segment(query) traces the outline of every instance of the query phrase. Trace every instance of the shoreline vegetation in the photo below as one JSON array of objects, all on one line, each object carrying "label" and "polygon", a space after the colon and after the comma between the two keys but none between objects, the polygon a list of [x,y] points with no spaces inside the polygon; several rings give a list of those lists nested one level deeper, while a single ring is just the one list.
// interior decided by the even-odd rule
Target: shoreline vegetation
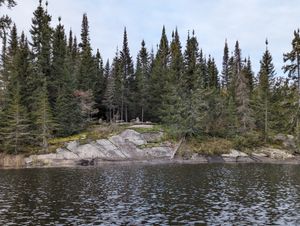
[{"label": "shoreline vegetation", "polygon": [[153,164],[164,164],[168,163],[185,164],[218,163],[261,163],[284,164],[300,164],[300,155],[297,155],[292,149],[294,141],[282,135],[277,136],[277,140],[273,145],[265,146],[258,146],[252,149],[246,146],[242,150],[239,141],[208,137],[200,141],[193,138],[174,138],[168,129],[161,125],[126,123],[107,126],[107,124],[97,125],[91,126],[88,130],[77,135],[63,138],[57,138],[50,140],[49,153],[42,154],[37,151],[19,155],[14,155],[0,154],[0,168],[24,168],[47,167],[64,167],[87,166],[100,166],[110,164],[126,164],[130,163]]},{"label": "shoreline vegetation", "polygon": [[[31,20],[28,38],[25,31],[19,32],[16,25],[7,17],[0,17],[1,56],[0,61],[0,143],[1,165],[21,165],[32,156],[48,158],[72,159],[88,165],[93,158],[92,151],[104,159],[111,158],[110,154],[119,160],[156,159],[157,155],[172,159],[176,145],[181,146],[176,153],[177,158],[209,162],[212,156],[221,156],[223,160],[227,158],[244,159],[256,162],[256,159],[296,156],[300,153],[300,31],[295,29],[292,40],[291,50],[283,55],[283,73],[275,72],[268,39],[260,61],[260,68],[257,74],[252,71],[252,59],[243,57],[239,41],[235,42],[234,48],[230,50],[227,40],[225,41],[222,66],[219,70],[213,57],[208,53],[204,53],[194,31],[188,32],[185,44],[182,45],[178,30],[174,29],[169,38],[165,27],[163,26],[160,40],[156,50],[150,50],[143,40],[135,61],[130,52],[126,26],[124,29],[122,49],[117,49],[114,59],[105,61],[102,57],[100,50],[94,51],[91,46],[89,21],[85,13],[82,18],[81,33],[78,39],[72,30],[67,31],[60,17],[54,27],[53,19],[48,10],[48,3],[40,0]],[[13,8],[17,2],[13,0],[1,0],[0,7]],[[150,133],[162,136],[158,142],[147,141]],[[127,135],[134,140],[133,144],[127,140]],[[147,121],[155,123],[154,125],[144,125]],[[137,125],[130,124],[133,118]]]}]

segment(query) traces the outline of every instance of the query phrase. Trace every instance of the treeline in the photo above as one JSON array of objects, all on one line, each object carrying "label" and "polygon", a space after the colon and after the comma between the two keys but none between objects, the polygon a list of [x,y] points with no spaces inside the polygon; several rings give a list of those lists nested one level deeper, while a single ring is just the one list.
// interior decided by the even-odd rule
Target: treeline
[{"label": "treeline", "polygon": [[[299,87],[300,43],[299,30],[294,32],[291,52],[284,54],[284,61],[288,63],[283,68],[290,76],[285,78],[276,76],[271,54],[268,48],[268,40],[260,64],[260,69],[257,75],[253,73],[250,58],[243,58],[241,49],[237,40],[231,55],[227,42],[225,42],[222,68],[219,72],[213,57],[203,52],[194,33],[189,33],[183,50],[177,29],[173,31],[169,42],[164,26],[157,51],[147,49],[145,42],[141,41],[141,48],[137,56],[135,65],[129,49],[126,29],[124,30],[122,50],[117,50],[112,62],[104,62],[98,49],[94,55],[90,42],[88,18],[86,14],[83,15],[80,41],[71,31],[66,32],[60,17],[55,28],[50,25],[52,19],[47,10],[47,5],[40,0],[37,9],[34,10],[29,40],[23,32],[18,33],[16,25],[11,25],[8,33],[1,32],[2,43],[0,85],[0,144],[3,150],[17,153],[22,151],[25,146],[39,146],[46,152],[48,148],[48,140],[52,137],[69,136],[84,130],[91,121],[100,119],[110,122],[122,121],[127,122],[138,117],[142,121],[160,122],[168,126],[177,136],[209,136],[229,138],[237,137],[254,139],[256,143],[267,142],[274,133],[290,133],[299,136]],[[1,5],[6,1],[0,0]]]}]

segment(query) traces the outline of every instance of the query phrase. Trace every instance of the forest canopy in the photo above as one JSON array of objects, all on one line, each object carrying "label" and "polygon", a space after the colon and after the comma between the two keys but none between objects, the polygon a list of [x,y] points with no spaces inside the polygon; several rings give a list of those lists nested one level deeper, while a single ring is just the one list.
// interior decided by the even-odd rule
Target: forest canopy
[{"label": "forest canopy", "polygon": [[[239,40],[231,50],[225,40],[222,67],[218,68],[213,56],[203,52],[194,31],[188,34],[187,39],[183,44],[176,28],[170,35],[170,39],[163,26],[157,51],[148,48],[144,40],[141,40],[140,49],[135,59],[131,56],[126,28],[124,29],[122,49],[116,51],[114,59],[104,61],[99,50],[92,50],[88,17],[85,13],[82,18],[81,33],[79,38],[71,31],[66,31],[60,17],[56,27],[51,26],[52,17],[46,9],[47,4],[40,0],[33,14],[29,38],[24,31],[18,31],[17,26],[5,15],[0,18],[1,51],[0,68],[0,143],[3,150],[20,154],[24,146],[35,145],[47,151],[49,139],[53,137],[69,136],[78,133],[100,118],[108,123],[127,122],[138,117],[143,122],[149,121],[166,125],[179,137],[201,137],[206,136],[226,138],[252,139],[254,143],[269,143],[273,135],[280,133],[295,135],[299,142],[300,127],[299,123],[300,85],[300,30],[295,31],[292,40],[291,50],[283,55],[284,62],[283,69],[287,76],[283,77],[276,76],[271,53],[268,48],[268,39],[262,54],[259,73],[254,74],[251,59],[243,57]],[[14,7],[17,2],[10,0],[0,0],[0,7]]]}]

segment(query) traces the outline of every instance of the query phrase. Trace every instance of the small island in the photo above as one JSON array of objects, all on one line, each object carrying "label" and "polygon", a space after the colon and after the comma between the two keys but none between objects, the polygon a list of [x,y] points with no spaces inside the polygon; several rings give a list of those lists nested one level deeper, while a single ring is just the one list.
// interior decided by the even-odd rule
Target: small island
[{"label": "small island", "polygon": [[[140,140],[142,147],[133,142],[134,148],[139,151],[151,152],[154,156],[161,156],[160,149],[164,145],[171,150],[164,153],[166,158],[173,151],[173,158],[196,159],[210,162],[211,157],[202,156],[218,156],[226,162],[226,158],[239,157],[236,161],[249,161],[260,162],[262,158],[280,155],[284,159],[293,158],[299,154],[300,64],[300,52],[297,46],[300,42],[299,30],[295,31],[290,52],[283,54],[283,71],[289,77],[282,75],[275,71],[268,40],[266,40],[258,74],[253,73],[251,58],[243,58],[239,41],[235,42],[234,49],[230,50],[227,39],[225,42],[222,67],[218,68],[213,56],[203,51],[194,31],[188,32],[185,45],[182,44],[177,28],[172,31],[169,38],[165,27],[163,27],[157,51],[150,50],[143,39],[135,61],[130,52],[126,26],[124,30],[122,48],[118,49],[112,61],[103,59],[99,50],[93,51],[91,43],[88,16],[84,14],[82,20],[80,39],[63,25],[63,20],[59,18],[55,27],[50,23],[54,21],[47,9],[48,4],[40,0],[33,15],[29,38],[24,31],[18,31],[16,24],[3,20],[2,44],[0,76],[0,146],[2,166],[29,165],[20,160],[25,156],[30,164],[34,162],[32,156],[63,159],[70,160],[63,152],[77,147],[85,151],[85,155],[92,159],[101,157],[100,153],[93,155],[93,145],[103,138],[110,142],[112,147],[123,153],[132,143],[127,143],[125,134],[142,137],[144,133],[132,134],[138,128],[131,128],[130,122],[155,124],[149,130],[158,130],[162,137],[158,143],[152,143],[145,139]],[[147,157],[111,158],[103,156],[102,160],[147,160]],[[14,0],[7,5],[13,8]],[[157,144],[159,148],[148,148]],[[116,140],[116,136],[125,140]],[[84,162],[85,158],[77,159]]]},{"label": "small island", "polygon": [[153,0],[149,1],[129,0],[110,1],[98,0],[0,0],[0,225],[167,225],[300,225],[300,36],[299,23],[300,1],[241,1],[233,0],[169,1]]}]

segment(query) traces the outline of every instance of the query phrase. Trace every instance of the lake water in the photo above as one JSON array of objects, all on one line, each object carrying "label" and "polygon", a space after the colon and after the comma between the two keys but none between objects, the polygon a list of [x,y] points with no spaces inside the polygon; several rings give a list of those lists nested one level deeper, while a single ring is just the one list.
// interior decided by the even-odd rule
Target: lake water
[{"label": "lake water", "polygon": [[207,225],[258,225],[300,225],[300,166],[290,165],[244,164],[211,164],[191,165],[169,164],[154,165],[136,164],[127,164],[123,165],[109,165],[92,168],[20,169],[22,170],[0,170],[0,225]]}]

